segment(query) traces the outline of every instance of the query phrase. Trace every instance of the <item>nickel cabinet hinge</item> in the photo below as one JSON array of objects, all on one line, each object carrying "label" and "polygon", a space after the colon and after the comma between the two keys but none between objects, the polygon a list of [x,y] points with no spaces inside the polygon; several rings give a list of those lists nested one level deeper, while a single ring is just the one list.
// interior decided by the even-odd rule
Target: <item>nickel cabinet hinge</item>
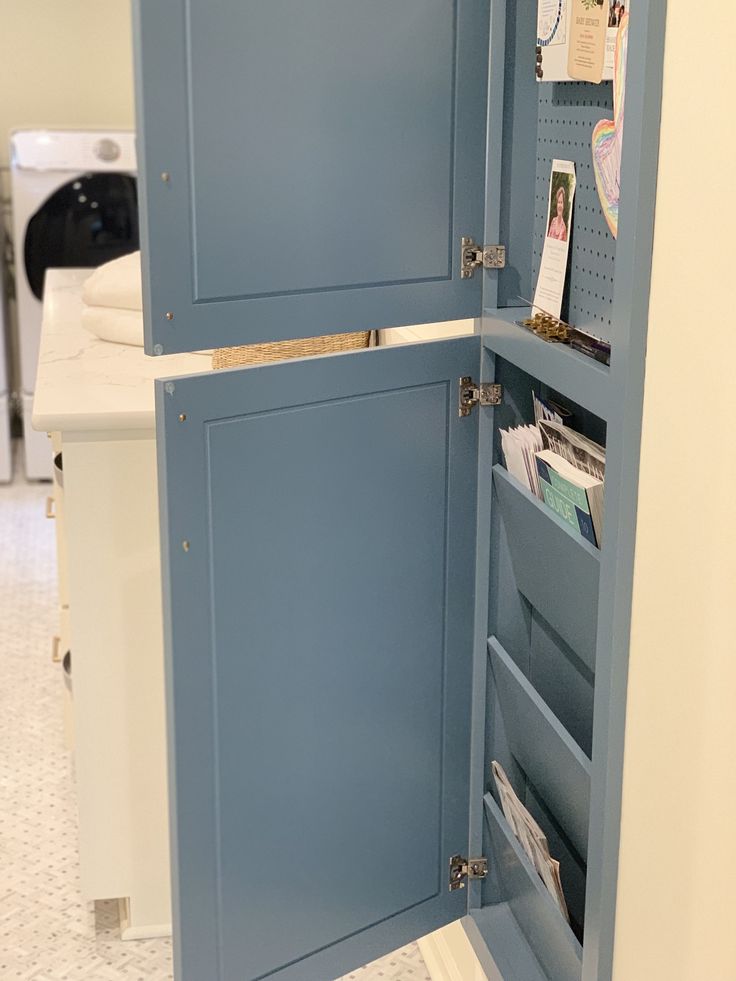
[{"label": "nickel cabinet hinge", "polygon": [[473,277],[476,269],[480,268],[489,269],[503,269],[506,264],[506,248],[502,245],[488,245],[481,247],[476,244],[472,237],[463,237],[461,241],[461,278],[465,279]]},{"label": "nickel cabinet hinge", "polygon": [[465,888],[468,880],[484,880],[488,874],[488,860],[485,858],[467,859],[461,856],[454,856],[450,861],[449,884],[450,891],[456,891]]},{"label": "nickel cabinet hinge", "polygon": [[459,417],[468,417],[477,405],[486,406],[496,406],[501,404],[503,396],[503,386],[496,383],[485,383],[477,384],[468,376],[459,379]]}]

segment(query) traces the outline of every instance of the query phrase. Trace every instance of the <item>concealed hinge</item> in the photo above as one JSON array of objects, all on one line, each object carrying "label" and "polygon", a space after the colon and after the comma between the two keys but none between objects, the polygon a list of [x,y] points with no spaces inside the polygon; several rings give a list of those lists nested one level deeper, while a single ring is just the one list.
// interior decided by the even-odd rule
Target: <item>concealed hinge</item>
[{"label": "concealed hinge", "polygon": [[506,247],[502,245],[488,245],[480,247],[475,243],[472,237],[463,237],[461,241],[461,275],[462,279],[473,278],[476,268],[493,269],[501,269],[506,267]]},{"label": "concealed hinge", "polygon": [[449,885],[450,891],[456,891],[465,888],[468,880],[482,880],[488,877],[488,862],[487,858],[467,859],[461,856],[455,856],[450,860]]},{"label": "concealed hinge", "polygon": [[470,415],[473,408],[478,405],[485,406],[496,406],[501,404],[503,396],[503,386],[496,383],[485,383],[477,384],[468,376],[459,379],[459,417],[466,417]]}]

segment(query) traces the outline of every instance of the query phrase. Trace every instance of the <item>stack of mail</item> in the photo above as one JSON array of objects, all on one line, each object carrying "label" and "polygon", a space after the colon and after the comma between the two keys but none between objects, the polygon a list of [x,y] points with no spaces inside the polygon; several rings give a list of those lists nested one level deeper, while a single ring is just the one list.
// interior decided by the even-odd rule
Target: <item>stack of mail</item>
[{"label": "stack of mail", "polygon": [[508,430],[500,430],[502,450],[508,471],[524,486],[528,488],[535,496],[541,497],[541,493],[538,479],[535,455],[544,449],[540,431],[537,426],[527,425]]},{"label": "stack of mail", "polygon": [[505,772],[499,763],[495,761],[492,764],[492,771],[498,791],[502,808],[508,823],[565,919],[569,922],[569,915],[560,878],[560,865],[550,854],[546,836],[516,795]]}]

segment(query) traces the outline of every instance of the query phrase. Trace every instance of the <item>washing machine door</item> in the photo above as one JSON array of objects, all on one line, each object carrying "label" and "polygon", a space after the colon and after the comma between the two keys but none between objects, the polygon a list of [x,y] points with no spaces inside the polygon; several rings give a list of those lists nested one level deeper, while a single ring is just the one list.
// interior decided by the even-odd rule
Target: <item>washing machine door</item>
[{"label": "washing machine door", "polygon": [[117,173],[97,173],[78,175],[57,190],[44,202],[28,223],[24,246],[25,269],[30,288],[37,299],[42,300],[45,273],[48,268],[81,267],[95,267],[139,248],[137,182],[134,176]]}]

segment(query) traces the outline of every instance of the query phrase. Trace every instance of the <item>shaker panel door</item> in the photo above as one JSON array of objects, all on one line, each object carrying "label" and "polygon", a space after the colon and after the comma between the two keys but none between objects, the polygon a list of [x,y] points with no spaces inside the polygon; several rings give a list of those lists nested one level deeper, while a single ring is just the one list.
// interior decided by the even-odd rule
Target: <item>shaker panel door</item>
[{"label": "shaker panel door", "polygon": [[136,58],[147,352],[157,354],[480,316],[482,276],[461,279],[460,237],[483,235],[489,4],[483,0],[209,0],[136,0]]},{"label": "shaker panel door", "polygon": [[465,914],[468,891],[449,891],[450,859],[468,847],[478,417],[459,418],[458,380],[479,368],[479,338],[469,338],[201,375],[156,383],[164,555],[178,981],[322,981],[339,976]]}]

